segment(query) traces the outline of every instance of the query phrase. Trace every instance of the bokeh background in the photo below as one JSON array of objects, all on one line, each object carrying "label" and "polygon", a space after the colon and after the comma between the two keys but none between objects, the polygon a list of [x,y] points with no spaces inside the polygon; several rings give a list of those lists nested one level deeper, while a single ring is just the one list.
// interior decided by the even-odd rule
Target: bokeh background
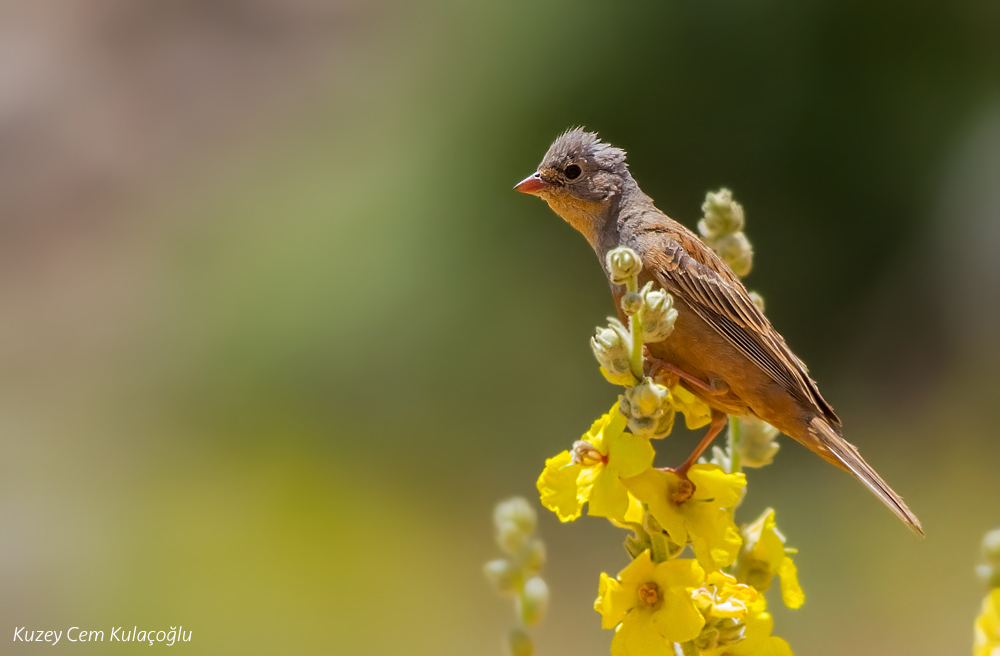
[{"label": "bokeh background", "polygon": [[[513,612],[483,581],[480,564],[497,555],[489,516],[496,500],[519,493],[532,499],[542,462],[574,441],[617,393],[598,374],[586,339],[613,309],[602,273],[586,243],[537,200],[512,192],[561,130],[582,123],[629,151],[633,174],[664,211],[693,227],[705,192],[727,184],[745,205],[758,264],[746,283],[766,297],[769,315],[819,380],[854,442],[921,516],[929,537],[918,542],[859,485],[787,439],[773,467],[751,473],[744,518],[773,505],[798,557],[807,604],[795,613],[777,609],[777,630],[799,654],[966,654],[982,590],[972,574],[982,533],[1000,524],[1000,384],[1000,4],[976,0],[928,3],[844,1],[508,2],[321,0],[10,0],[0,13],[0,630],[133,627],[193,630],[193,641],[173,648],[194,654],[499,655]],[[623,533],[595,519],[564,526],[543,513],[540,529],[549,546],[550,615],[536,633],[540,654],[606,655],[610,638],[592,609],[599,573],[624,567]],[[696,437],[680,432],[660,456],[679,459]],[[51,648],[3,640],[0,653],[20,654]],[[107,653],[108,645],[66,645],[74,653]]]}]

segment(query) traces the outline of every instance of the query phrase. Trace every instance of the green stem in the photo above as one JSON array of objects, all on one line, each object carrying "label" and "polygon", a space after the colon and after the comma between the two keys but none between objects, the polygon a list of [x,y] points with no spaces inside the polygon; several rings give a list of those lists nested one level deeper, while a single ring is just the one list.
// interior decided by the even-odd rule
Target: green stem
[{"label": "green stem", "polygon": [[669,558],[669,550],[667,546],[665,536],[661,533],[650,534],[651,555],[654,563],[659,563],[667,561]]},{"label": "green stem", "polygon": [[728,441],[730,460],[730,473],[734,474],[741,472],[741,463],[738,448],[741,436],[741,426],[739,418],[731,415],[729,418]]},{"label": "green stem", "polygon": [[[642,353],[643,343],[643,324],[642,319],[643,309],[640,309],[637,313],[629,318],[629,328],[631,336],[631,347],[630,368],[634,378],[639,382],[645,378]],[[628,292],[637,292],[638,288],[637,277],[632,277],[626,284]]]},{"label": "green stem", "polygon": [[677,643],[680,645],[682,654],[685,656],[699,656],[699,651],[692,640],[687,642]]}]

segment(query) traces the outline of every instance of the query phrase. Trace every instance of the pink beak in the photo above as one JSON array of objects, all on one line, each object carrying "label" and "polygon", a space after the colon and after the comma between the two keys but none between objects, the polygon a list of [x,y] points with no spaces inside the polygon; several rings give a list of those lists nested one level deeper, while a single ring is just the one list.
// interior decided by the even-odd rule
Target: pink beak
[{"label": "pink beak", "polygon": [[551,185],[542,179],[540,174],[537,172],[526,178],[516,185],[514,189],[522,193],[534,195],[538,195],[543,191],[551,186]]}]

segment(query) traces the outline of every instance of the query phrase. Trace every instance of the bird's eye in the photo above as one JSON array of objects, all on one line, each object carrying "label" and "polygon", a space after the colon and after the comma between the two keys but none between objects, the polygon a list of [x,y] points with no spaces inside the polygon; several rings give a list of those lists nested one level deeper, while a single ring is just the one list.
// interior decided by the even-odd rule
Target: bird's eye
[{"label": "bird's eye", "polygon": [[564,173],[567,179],[572,180],[578,178],[581,174],[581,167],[575,164],[570,164],[565,168]]}]

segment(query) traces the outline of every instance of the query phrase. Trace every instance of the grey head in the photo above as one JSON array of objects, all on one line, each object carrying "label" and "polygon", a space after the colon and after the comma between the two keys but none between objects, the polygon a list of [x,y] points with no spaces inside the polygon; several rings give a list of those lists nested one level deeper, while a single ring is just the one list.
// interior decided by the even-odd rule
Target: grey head
[{"label": "grey head", "polygon": [[561,217],[582,233],[594,245],[598,233],[624,191],[636,187],[628,171],[625,151],[602,142],[596,133],[588,132],[581,128],[573,128],[559,136],[549,148],[536,172],[514,187],[517,191],[541,197]]}]

